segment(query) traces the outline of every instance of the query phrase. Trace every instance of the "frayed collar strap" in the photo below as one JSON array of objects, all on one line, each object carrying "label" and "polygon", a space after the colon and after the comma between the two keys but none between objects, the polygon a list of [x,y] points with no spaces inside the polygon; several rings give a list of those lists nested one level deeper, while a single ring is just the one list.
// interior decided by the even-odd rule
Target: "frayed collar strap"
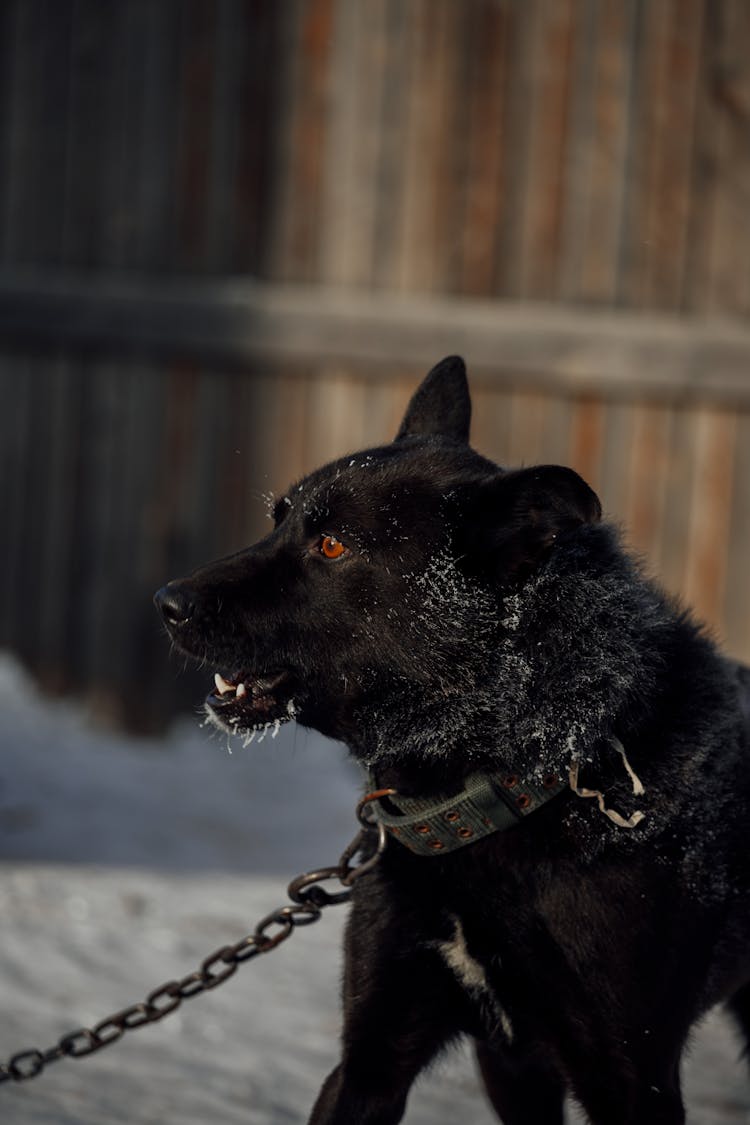
[{"label": "frayed collar strap", "polygon": [[[429,798],[406,797],[392,790],[381,790],[370,794],[361,804],[368,804],[377,823],[382,824],[386,831],[415,854],[434,855],[456,850],[494,832],[506,830],[569,787],[580,798],[596,798],[600,812],[621,829],[635,829],[646,815],[638,809],[627,818],[607,806],[602,790],[579,786],[579,762],[572,760],[567,781],[550,772],[539,782],[511,773],[474,773],[465,778],[462,790],[452,794],[439,794]],[[632,785],[633,795],[644,795],[644,786],[632,767],[620,740],[612,735],[608,743],[619,755]]]},{"label": "frayed collar strap", "polygon": [[540,783],[512,774],[490,774],[477,772],[467,776],[460,792],[424,798],[405,797],[397,793],[372,801],[370,806],[376,822],[381,823],[389,834],[415,854],[427,856],[444,854],[470,844],[483,837],[511,827],[567,788],[568,782],[553,774],[546,775]]}]

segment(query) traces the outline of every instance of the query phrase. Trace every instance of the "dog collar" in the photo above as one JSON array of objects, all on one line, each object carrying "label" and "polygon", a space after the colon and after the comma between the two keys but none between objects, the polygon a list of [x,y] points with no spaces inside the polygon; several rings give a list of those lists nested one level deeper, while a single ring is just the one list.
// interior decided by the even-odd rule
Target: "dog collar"
[{"label": "dog collar", "polygon": [[388,833],[415,854],[428,856],[442,854],[458,849],[496,832],[506,830],[562,792],[569,785],[555,774],[548,774],[539,783],[513,774],[491,774],[476,772],[467,777],[460,792],[425,798],[406,797],[394,792],[385,797],[373,795],[369,802],[375,821],[383,826]]}]

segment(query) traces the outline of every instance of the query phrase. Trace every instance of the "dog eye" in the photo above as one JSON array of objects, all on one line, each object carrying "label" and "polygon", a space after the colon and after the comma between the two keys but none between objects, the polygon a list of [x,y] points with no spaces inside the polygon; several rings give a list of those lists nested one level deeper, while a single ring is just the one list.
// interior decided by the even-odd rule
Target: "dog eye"
[{"label": "dog eye", "polygon": [[326,535],[321,538],[319,546],[320,553],[329,559],[337,559],[346,553],[347,549],[339,540],[332,536]]}]

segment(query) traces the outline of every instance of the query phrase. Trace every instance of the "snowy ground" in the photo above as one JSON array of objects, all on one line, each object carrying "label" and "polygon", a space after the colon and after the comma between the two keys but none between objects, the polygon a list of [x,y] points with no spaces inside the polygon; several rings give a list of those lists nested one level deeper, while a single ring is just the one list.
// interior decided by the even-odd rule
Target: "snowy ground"
[{"label": "snowy ground", "polygon": [[[193,970],[207,953],[246,934],[260,917],[285,901],[285,884],[298,871],[334,861],[355,831],[352,810],[359,781],[340,748],[290,725],[274,739],[228,754],[225,742],[190,722],[179,724],[164,742],[146,743],[92,730],[73,706],[41,701],[13,662],[0,660],[0,988],[4,997],[0,1058],[25,1047],[50,1047],[60,1035],[143,998],[155,985]],[[319,1085],[337,1057],[339,948],[345,908],[338,908],[267,956],[249,963],[222,987],[196,999],[160,1023],[131,1033],[120,1043],[86,1060],[60,1062],[32,1083],[0,1085],[0,1119],[7,1125],[240,1125],[302,1124]],[[723,1017],[715,1015],[702,1027],[684,1071],[690,1125],[750,1124],[750,1086],[737,1059],[737,1045]],[[495,1122],[479,1091],[469,1055],[456,1052],[412,1093],[407,1125],[447,1125],[459,1119],[477,1125]]]}]

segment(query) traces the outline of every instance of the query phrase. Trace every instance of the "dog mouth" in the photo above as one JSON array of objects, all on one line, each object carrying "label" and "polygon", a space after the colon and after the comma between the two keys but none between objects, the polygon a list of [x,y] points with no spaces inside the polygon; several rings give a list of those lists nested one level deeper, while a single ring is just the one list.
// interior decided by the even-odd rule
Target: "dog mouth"
[{"label": "dog mouth", "polygon": [[284,670],[276,670],[261,675],[241,673],[226,677],[220,672],[215,673],[213,690],[206,696],[205,705],[210,718],[219,726],[232,733],[241,733],[265,728],[270,724],[285,722],[295,717],[296,711],[293,696],[293,687],[290,674]]}]

